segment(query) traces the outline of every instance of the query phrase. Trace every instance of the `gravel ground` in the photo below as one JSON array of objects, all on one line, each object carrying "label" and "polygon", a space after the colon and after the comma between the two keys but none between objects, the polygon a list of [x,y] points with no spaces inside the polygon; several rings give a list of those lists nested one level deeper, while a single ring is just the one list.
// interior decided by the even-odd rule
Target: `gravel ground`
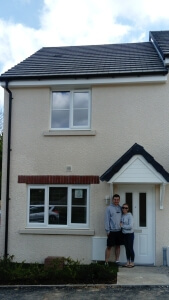
[{"label": "gravel ground", "polygon": [[87,299],[98,300],[108,300],[113,299],[113,300],[117,299],[134,300],[134,299],[141,300],[147,299],[150,300],[155,299],[162,300],[169,299],[169,286],[128,286],[124,287],[116,286],[95,286],[61,287],[0,287],[0,300],[9,300],[13,299],[22,300],[34,300],[32,299],[41,300],[54,300],[60,299],[65,300],[69,299],[70,300],[76,300],[74,299],[83,300]]}]

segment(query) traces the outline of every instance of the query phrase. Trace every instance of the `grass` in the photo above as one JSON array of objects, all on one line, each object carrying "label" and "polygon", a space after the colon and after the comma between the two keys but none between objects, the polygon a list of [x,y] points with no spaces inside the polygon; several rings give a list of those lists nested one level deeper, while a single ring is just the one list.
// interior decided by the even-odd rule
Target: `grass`
[{"label": "grass", "polygon": [[62,259],[62,263],[59,258],[52,261],[52,263],[47,266],[43,265],[45,264],[33,263],[29,264],[24,262],[18,263],[13,261],[14,257],[12,256],[5,258],[0,258],[0,285],[46,285],[69,284],[117,284],[117,277],[118,267],[114,263],[110,263],[106,267],[103,262],[87,264],[82,264],[78,261],[74,261],[70,258],[66,258]]}]

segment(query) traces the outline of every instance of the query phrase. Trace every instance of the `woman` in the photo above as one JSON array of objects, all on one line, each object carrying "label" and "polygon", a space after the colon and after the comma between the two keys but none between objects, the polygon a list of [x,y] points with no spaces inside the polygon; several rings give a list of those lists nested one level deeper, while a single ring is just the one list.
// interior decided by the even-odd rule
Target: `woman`
[{"label": "woman", "polygon": [[126,265],[124,265],[125,267],[132,268],[134,267],[134,259],[135,255],[133,247],[134,242],[134,238],[133,221],[133,217],[131,213],[129,211],[129,207],[127,203],[126,203],[122,205],[122,216],[120,226],[121,224],[122,231],[124,238],[124,242],[126,253],[127,261]]}]

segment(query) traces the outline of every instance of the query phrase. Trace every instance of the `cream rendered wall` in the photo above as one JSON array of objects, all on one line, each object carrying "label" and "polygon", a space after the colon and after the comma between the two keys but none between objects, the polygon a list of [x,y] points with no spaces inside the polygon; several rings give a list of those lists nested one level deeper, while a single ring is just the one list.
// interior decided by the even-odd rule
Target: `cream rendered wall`
[{"label": "cream rendered wall", "polygon": [[[168,84],[156,84],[138,85],[124,85],[92,87],[92,129],[96,131],[96,136],[44,136],[43,132],[50,129],[50,106],[51,94],[49,88],[32,88],[12,89],[13,97],[12,124],[10,193],[9,228],[9,253],[14,256],[17,261],[42,261],[49,255],[67,256],[87,262],[91,261],[91,236],[49,235],[40,235],[20,234],[19,231],[26,228],[27,194],[27,185],[17,183],[18,175],[96,175],[100,176],[105,171],[136,142],[141,145],[169,172],[169,141],[168,137],[169,119],[169,103],[168,99],[169,91]],[[104,182],[99,185],[91,185],[90,214],[90,229],[95,229],[95,236],[105,236],[104,225],[104,212],[106,207],[104,199],[105,195],[109,194],[109,185]],[[159,220],[164,213],[167,221],[167,211],[161,211],[157,209],[157,222],[159,222],[159,230],[163,228]],[[158,240],[157,255],[163,243],[163,239],[158,233]],[[5,164],[4,162],[3,188],[3,195],[5,195]],[[72,173],[66,173],[66,165],[72,165]],[[3,218],[0,234],[4,235],[4,220]],[[169,235],[168,228],[166,228],[166,236]],[[0,245],[1,252],[4,246]],[[166,204],[168,198],[166,194]],[[2,205],[4,208],[4,198]],[[4,153],[4,161],[6,156]]]},{"label": "cream rendered wall", "polygon": [[165,197],[164,199],[163,208],[161,211],[159,204],[159,197],[160,193],[159,186],[156,187],[156,264],[158,265],[162,265],[163,263],[163,252],[162,248],[167,246],[168,248],[169,244],[169,219],[168,215],[169,211],[169,185],[166,185]]},{"label": "cream rendered wall", "polygon": [[3,134],[3,151],[2,170],[3,170],[2,175],[1,188],[2,186],[1,193],[1,216],[0,235],[0,256],[3,257],[4,253],[5,235],[5,220],[6,202],[6,178],[7,174],[6,172],[7,148],[7,137],[8,119],[8,97],[6,93],[5,97],[6,96],[4,100],[4,115]]}]

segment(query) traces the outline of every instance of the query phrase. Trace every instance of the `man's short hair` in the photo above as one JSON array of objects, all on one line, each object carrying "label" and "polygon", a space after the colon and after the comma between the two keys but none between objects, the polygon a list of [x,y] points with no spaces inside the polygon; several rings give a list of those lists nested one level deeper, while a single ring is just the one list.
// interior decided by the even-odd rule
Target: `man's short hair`
[{"label": "man's short hair", "polygon": [[115,198],[120,198],[120,195],[118,194],[114,194],[113,196],[113,200]]}]

